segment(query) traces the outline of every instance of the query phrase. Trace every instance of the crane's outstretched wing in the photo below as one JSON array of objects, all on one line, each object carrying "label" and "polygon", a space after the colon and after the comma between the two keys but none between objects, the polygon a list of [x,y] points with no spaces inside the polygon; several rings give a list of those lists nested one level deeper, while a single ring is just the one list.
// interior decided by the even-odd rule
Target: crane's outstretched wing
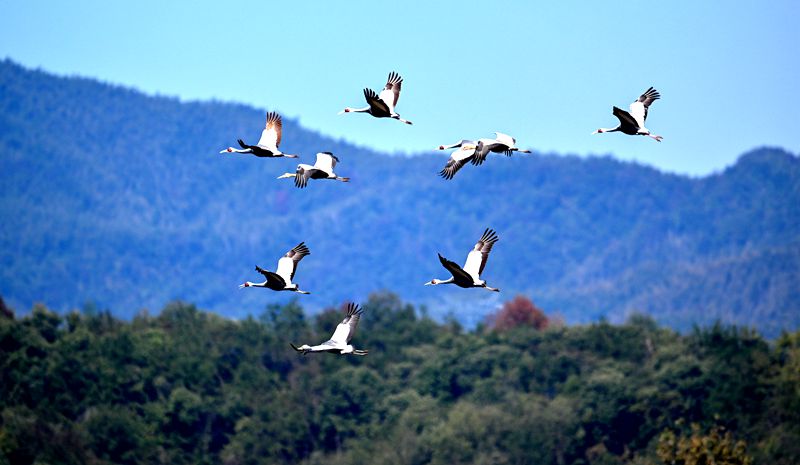
[{"label": "crane's outstretched wing", "polygon": [[644,127],[648,112],[649,106],[656,100],[660,99],[660,93],[651,86],[635,101],[629,106],[630,113],[637,122],[640,127]]},{"label": "crane's outstretched wing", "polygon": [[308,247],[302,242],[286,253],[283,257],[279,259],[276,273],[282,277],[287,283],[291,283],[296,271],[298,263],[306,256],[311,254]]},{"label": "crane's outstretched wing", "polygon": [[626,111],[614,106],[613,109],[612,114],[618,118],[622,126],[624,127],[626,126],[632,128],[639,128],[641,127],[631,114]]},{"label": "crane's outstretched wing", "polygon": [[476,150],[476,146],[471,144],[462,145],[458,150],[453,152],[448,160],[446,165],[439,173],[439,175],[448,180],[453,178],[456,173],[469,161],[472,160]]},{"label": "crane's outstretched wing", "polygon": [[473,278],[457,264],[453,262],[438,254],[439,259],[443,267],[449,271],[453,276],[456,280],[460,280],[468,282],[474,282]]},{"label": "crane's outstretched wing", "polygon": [[265,277],[267,281],[268,287],[279,287],[281,288],[286,286],[286,282],[283,277],[277,274],[270,271],[265,270],[256,265],[254,269]]},{"label": "crane's outstretched wing", "polygon": [[259,140],[257,145],[278,150],[277,149],[281,141],[282,129],[282,120],[279,114],[275,112],[269,112],[267,116],[265,129],[262,132],[261,138]]},{"label": "crane's outstretched wing", "polygon": [[305,169],[302,165],[298,165],[297,170],[296,168],[295,185],[298,188],[306,188],[308,180],[310,176],[310,171]]},{"label": "crane's outstretched wing", "polygon": [[500,141],[487,139],[480,139],[476,148],[475,157],[470,161],[474,165],[481,165],[486,159],[489,153],[496,151],[499,147],[504,146]]},{"label": "crane's outstretched wing", "polygon": [[510,148],[515,146],[515,138],[512,137],[506,134],[498,132],[495,132],[497,141],[509,147]]},{"label": "crane's outstretched wing", "polygon": [[337,345],[346,345],[351,341],[355,333],[361,316],[364,310],[354,303],[348,303],[345,310],[345,317],[335,330],[329,342],[333,342]]},{"label": "crane's outstretched wing", "polygon": [[382,117],[389,117],[392,113],[387,103],[380,98],[372,89],[364,88],[364,94],[365,98],[371,109],[371,113],[375,116]]},{"label": "crane's outstretched wing", "polygon": [[495,232],[491,229],[487,228],[480,239],[475,245],[472,251],[469,253],[463,269],[476,280],[479,280],[493,246],[499,239]]},{"label": "crane's outstretched wing", "polygon": [[316,156],[316,160],[314,166],[314,168],[324,171],[328,173],[333,173],[336,164],[339,160],[333,153],[329,152],[319,152]]},{"label": "crane's outstretched wing", "polygon": [[387,104],[391,113],[393,113],[399,98],[403,79],[398,73],[392,71],[387,78],[387,82],[384,88],[379,94],[379,98]]}]

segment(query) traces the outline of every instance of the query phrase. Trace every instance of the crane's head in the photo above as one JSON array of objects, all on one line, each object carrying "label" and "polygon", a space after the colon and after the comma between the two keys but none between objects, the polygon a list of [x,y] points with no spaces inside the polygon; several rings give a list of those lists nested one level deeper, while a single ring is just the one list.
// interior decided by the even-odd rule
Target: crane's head
[{"label": "crane's head", "polygon": [[242,288],[250,287],[252,284],[252,283],[248,281],[240,285],[239,286],[240,290]]},{"label": "crane's head", "polygon": [[441,283],[441,281],[435,278],[430,281],[424,284],[427,285],[437,285]]},{"label": "crane's head", "polygon": [[343,110],[338,113],[340,115],[346,113],[348,113],[352,111],[352,108],[348,107],[345,107]]},{"label": "crane's head", "polygon": [[598,128],[597,130],[592,133],[593,134],[597,134],[605,132],[603,129],[604,128]]},{"label": "crane's head", "polygon": [[221,153],[230,153],[234,151],[233,147],[229,147],[226,149],[219,152]]},{"label": "crane's head", "polygon": [[304,344],[299,347],[295,346],[294,344],[290,343],[290,345],[295,351],[300,352],[304,355],[305,355],[312,350],[311,346]]}]

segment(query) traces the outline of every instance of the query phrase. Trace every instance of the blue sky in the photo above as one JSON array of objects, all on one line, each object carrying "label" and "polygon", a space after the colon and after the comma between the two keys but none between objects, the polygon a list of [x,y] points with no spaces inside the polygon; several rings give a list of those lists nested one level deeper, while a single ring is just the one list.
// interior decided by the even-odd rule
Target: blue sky
[{"label": "blue sky", "polygon": [[[389,152],[414,153],[462,138],[487,137],[495,130],[515,135],[520,146],[566,154],[610,154],[676,172],[699,175],[723,169],[748,149],[764,145],[780,146],[796,153],[800,150],[800,125],[797,118],[800,94],[793,89],[800,78],[800,34],[796,25],[800,10],[797,2],[659,2],[513,2],[497,3],[457,1],[433,2],[218,2],[0,1],[0,57],[61,74],[89,76],[159,94],[191,99],[235,101],[276,110],[312,129]],[[415,126],[358,115],[336,115],[345,106],[363,106],[362,87],[381,88],[389,71],[398,70],[406,80],[397,110]],[[666,138],[660,144],[648,138],[617,134],[589,135],[595,128],[615,126],[611,106],[625,107],[651,84],[663,95],[651,108],[647,127]]]}]

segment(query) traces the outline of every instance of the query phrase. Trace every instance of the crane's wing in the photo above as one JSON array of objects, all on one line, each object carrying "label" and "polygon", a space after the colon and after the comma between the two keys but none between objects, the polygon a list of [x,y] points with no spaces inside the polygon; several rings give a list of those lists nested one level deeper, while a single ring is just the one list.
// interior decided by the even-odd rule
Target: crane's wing
[{"label": "crane's wing", "polygon": [[496,136],[496,140],[504,145],[508,146],[509,148],[515,146],[515,138],[503,133],[495,132]]},{"label": "crane's wing", "polygon": [[644,127],[648,112],[649,106],[656,100],[660,99],[660,93],[652,87],[649,87],[639,98],[630,105],[630,113],[637,122],[640,127]]},{"label": "crane's wing", "polygon": [[471,144],[465,144],[451,154],[446,165],[439,173],[439,175],[448,180],[453,178],[456,173],[469,161],[470,161],[475,154],[476,146]]},{"label": "crane's wing", "polygon": [[361,316],[363,311],[359,306],[353,303],[348,303],[345,312],[345,317],[342,322],[338,325],[329,341],[333,342],[337,345],[346,345],[351,341],[355,333]]},{"label": "crane's wing", "polygon": [[394,112],[394,107],[396,106],[400,93],[403,79],[397,72],[392,71],[387,78],[387,82],[384,88],[379,94],[379,98],[386,103],[392,113]]},{"label": "crane's wing", "polygon": [[390,116],[392,112],[387,103],[383,100],[371,89],[365,88],[364,93],[365,98],[371,109],[371,113],[375,116],[381,116],[386,117]]},{"label": "crane's wing", "polygon": [[279,114],[275,112],[269,112],[267,116],[265,129],[262,131],[262,135],[257,144],[264,147],[277,149],[281,141],[282,129],[282,120]]},{"label": "crane's wing", "polygon": [[310,172],[304,168],[302,164],[297,167],[296,171],[295,182],[295,186],[298,188],[306,188],[308,180],[310,176]]},{"label": "crane's wing", "polygon": [[276,273],[282,277],[288,283],[290,283],[294,277],[298,264],[302,258],[310,254],[308,247],[302,242],[286,253],[278,262]]},{"label": "crane's wing", "polygon": [[497,140],[487,139],[479,139],[476,150],[475,157],[470,161],[474,165],[481,165],[486,159],[489,153],[500,147],[504,145]]},{"label": "crane's wing", "polygon": [[330,152],[319,152],[316,156],[316,160],[314,166],[314,168],[324,171],[332,174],[337,162],[339,161],[337,157]]},{"label": "crane's wing", "polygon": [[466,262],[463,269],[476,280],[479,280],[493,246],[499,239],[495,232],[491,229],[487,228],[480,239],[475,245],[473,249],[468,255]]},{"label": "crane's wing", "polygon": [[618,118],[622,126],[628,126],[632,128],[639,128],[641,127],[631,114],[626,111],[614,106],[613,109],[612,114]]},{"label": "crane's wing", "polygon": [[286,287],[286,281],[281,276],[277,274],[263,269],[256,265],[255,270],[261,274],[266,278],[267,282],[270,287]]},{"label": "crane's wing", "polygon": [[470,281],[474,282],[474,279],[457,264],[449,260],[438,254],[439,259],[443,267],[449,271],[457,280]]}]

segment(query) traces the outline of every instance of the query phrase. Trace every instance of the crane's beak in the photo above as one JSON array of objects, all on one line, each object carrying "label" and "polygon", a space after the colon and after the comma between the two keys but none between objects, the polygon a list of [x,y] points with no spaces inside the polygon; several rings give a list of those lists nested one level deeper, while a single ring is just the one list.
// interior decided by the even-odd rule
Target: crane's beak
[{"label": "crane's beak", "polygon": [[341,115],[347,112],[344,110],[341,111],[337,113],[337,115]]}]

